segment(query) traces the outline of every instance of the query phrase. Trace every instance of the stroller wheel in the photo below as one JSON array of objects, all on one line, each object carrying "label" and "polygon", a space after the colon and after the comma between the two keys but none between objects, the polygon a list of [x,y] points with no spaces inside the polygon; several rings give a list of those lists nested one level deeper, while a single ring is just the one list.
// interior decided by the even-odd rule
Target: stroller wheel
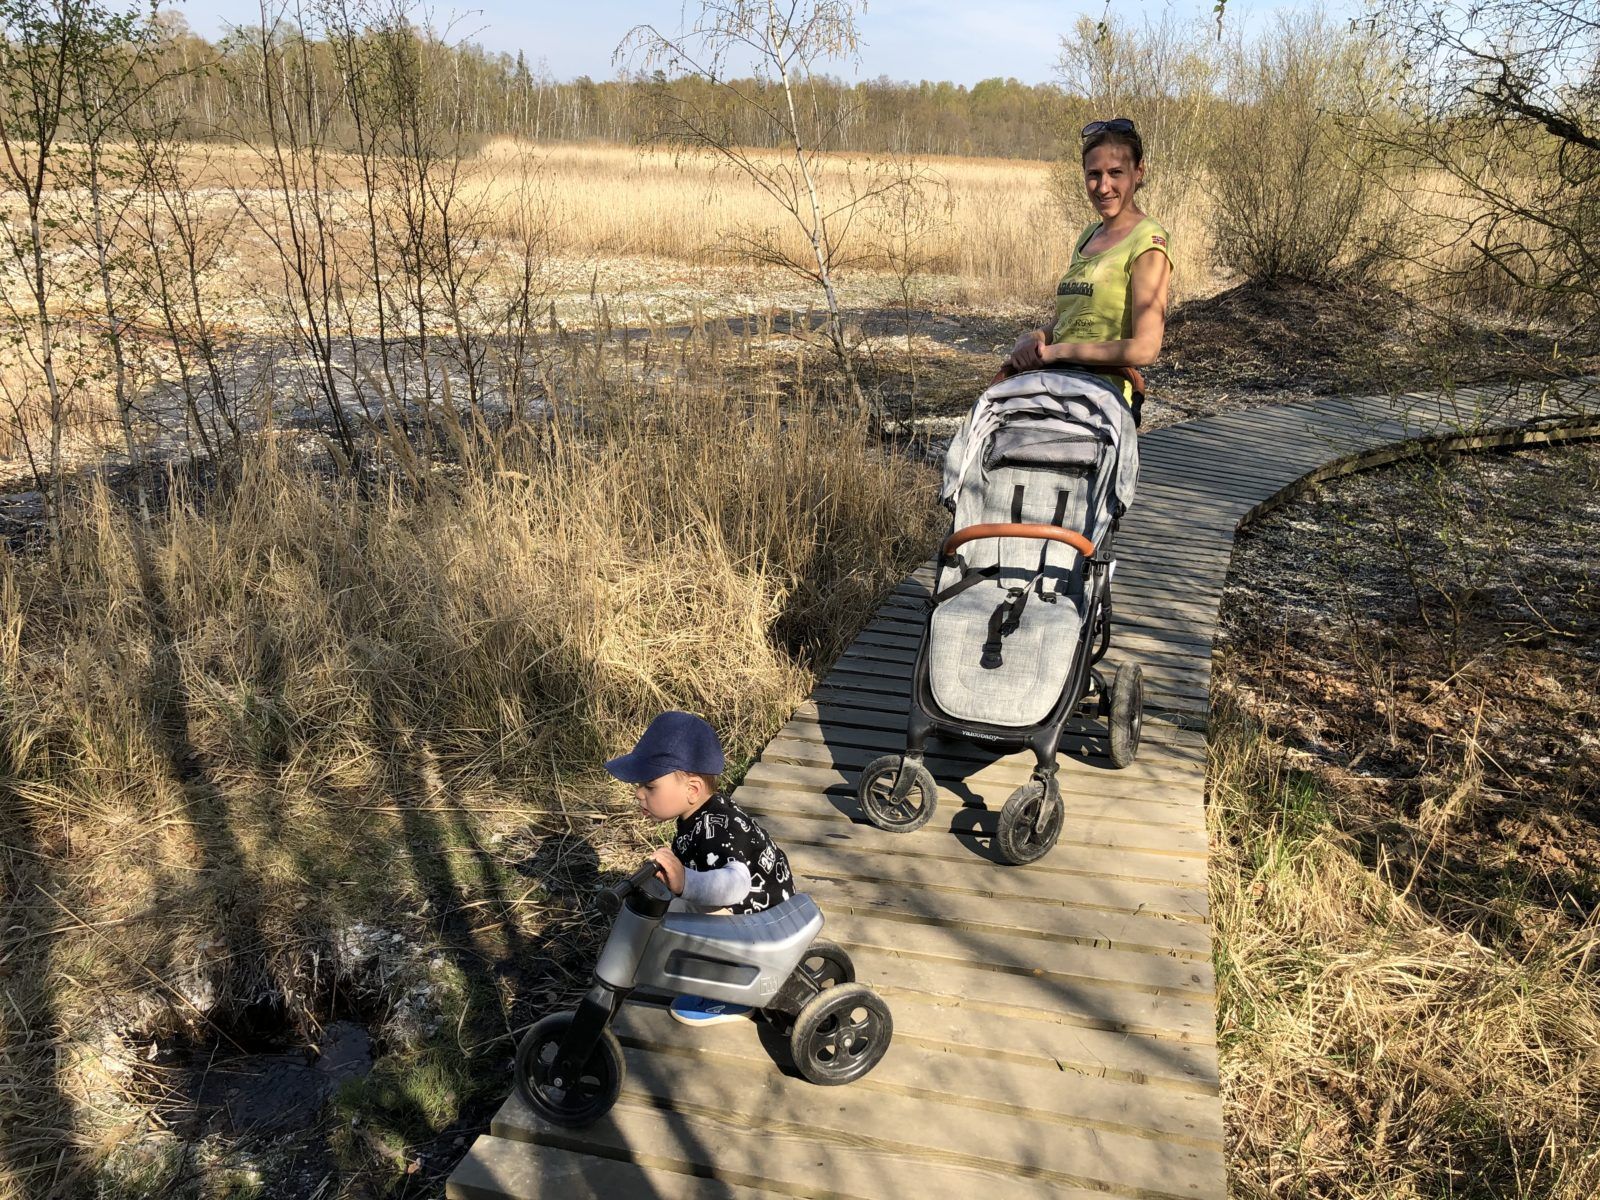
[{"label": "stroller wheel", "polygon": [[[937,786],[930,772],[920,763],[906,764],[903,756],[890,754],[874,760],[863,770],[858,782],[857,797],[868,820],[878,828],[891,832],[906,833],[921,828],[934,815],[937,799]],[[898,803],[894,798],[894,792],[903,764],[913,773],[909,788]]]},{"label": "stroller wheel", "polygon": [[827,1086],[851,1083],[870,1072],[882,1058],[892,1038],[893,1022],[887,1005],[866,984],[846,983],[825,989],[802,1008],[790,1036],[790,1054],[799,1073],[811,1083]]},{"label": "stroller wheel", "polygon": [[1141,741],[1143,706],[1142,667],[1136,662],[1125,662],[1118,668],[1110,691],[1108,724],[1109,728],[1110,756],[1113,767],[1120,769],[1129,766],[1135,759]]},{"label": "stroller wheel", "polygon": [[1022,865],[1036,861],[1049,851],[1057,841],[1063,825],[1064,807],[1054,781],[1048,786],[1037,778],[1013,792],[1001,810],[994,844],[1001,860],[1012,865]]},{"label": "stroller wheel", "polygon": [[552,1076],[561,1043],[576,1013],[563,1012],[548,1015],[534,1024],[519,1043],[515,1057],[514,1078],[517,1093],[537,1114],[557,1125],[576,1128],[588,1125],[605,1115],[616,1103],[626,1068],[620,1043],[610,1029],[605,1030],[585,1065],[570,1079],[557,1080]]}]

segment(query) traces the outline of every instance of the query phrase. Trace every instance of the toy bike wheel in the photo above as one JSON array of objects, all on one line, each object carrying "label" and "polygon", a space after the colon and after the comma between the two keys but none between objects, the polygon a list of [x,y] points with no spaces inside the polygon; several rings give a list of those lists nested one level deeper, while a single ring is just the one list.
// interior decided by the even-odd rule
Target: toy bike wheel
[{"label": "toy bike wheel", "polygon": [[1129,766],[1136,757],[1141,738],[1143,705],[1142,670],[1138,663],[1126,662],[1118,668],[1110,691],[1108,724],[1109,728],[1110,756],[1113,767],[1120,769]]},{"label": "toy bike wheel", "polygon": [[1063,824],[1064,810],[1056,785],[1033,780],[1012,793],[1001,811],[995,841],[997,853],[1003,862],[1013,865],[1022,865],[1036,861],[1051,849],[1057,841]]},{"label": "toy bike wheel", "polygon": [[887,1005],[866,984],[846,983],[825,989],[802,1008],[790,1036],[790,1054],[799,1073],[811,1083],[826,1086],[848,1084],[866,1075],[881,1060],[892,1038],[893,1022]]},{"label": "toy bike wheel", "polygon": [[555,1062],[562,1041],[575,1014],[568,1012],[549,1015],[534,1024],[518,1045],[514,1071],[516,1091],[536,1113],[555,1124],[567,1127],[583,1127],[603,1117],[617,1101],[625,1070],[621,1045],[610,1029],[605,1030],[589,1058],[573,1079],[554,1079]]},{"label": "toy bike wheel", "polygon": [[920,763],[908,767],[913,773],[912,784],[901,801],[896,803],[892,795],[905,757],[891,754],[876,759],[863,770],[858,782],[857,797],[868,820],[878,828],[891,832],[906,833],[921,828],[933,816],[937,800],[937,786],[930,772]]},{"label": "toy bike wheel", "polygon": [[810,946],[798,965],[808,973],[820,988],[825,989],[855,982],[856,976],[853,961],[843,948],[829,941],[819,939]]}]

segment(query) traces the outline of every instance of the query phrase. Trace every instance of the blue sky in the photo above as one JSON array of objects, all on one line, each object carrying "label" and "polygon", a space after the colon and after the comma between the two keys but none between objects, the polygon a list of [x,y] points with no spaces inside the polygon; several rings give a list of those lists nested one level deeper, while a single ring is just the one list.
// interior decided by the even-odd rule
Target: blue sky
[{"label": "blue sky", "polygon": [[[986,77],[1012,76],[1030,83],[1050,81],[1061,35],[1069,32],[1079,15],[1101,16],[1108,10],[1104,0],[871,0],[859,23],[864,42],[859,68],[832,72],[870,79],[883,75],[902,80],[937,79],[969,84]],[[683,7],[675,0],[523,0],[483,0],[454,7],[440,3],[433,8],[434,23],[442,25],[454,14],[456,32],[497,50],[522,51],[532,64],[543,60],[556,78],[567,79],[586,74],[599,79],[613,76],[612,52],[631,27],[648,22],[676,30]],[[178,6],[198,34],[213,38],[229,25],[258,23],[259,8],[248,0],[188,0]],[[1144,14],[1157,19],[1166,8],[1182,19],[1207,20],[1213,0],[1134,0],[1113,6],[1118,15],[1137,21]],[[1227,22],[1247,27],[1276,5],[1269,0],[1227,0]]]}]

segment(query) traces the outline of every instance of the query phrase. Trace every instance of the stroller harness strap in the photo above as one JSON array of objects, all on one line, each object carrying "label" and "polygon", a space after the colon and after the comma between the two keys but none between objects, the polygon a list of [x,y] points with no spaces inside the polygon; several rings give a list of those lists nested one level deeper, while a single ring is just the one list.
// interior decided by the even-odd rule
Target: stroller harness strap
[{"label": "stroller harness strap", "polygon": [[[1005,599],[997,605],[989,620],[987,636],[982,648],[980,666],[986,669],[997,669],[1003,665],[1003,638],[1019,629],[1024,609],[1031,594],[1041,584],[1045,571],[1041,570],[1025,584],[1010,588]],[[1053,594],[1044,598],[1054,603],[1055,598]]]}]

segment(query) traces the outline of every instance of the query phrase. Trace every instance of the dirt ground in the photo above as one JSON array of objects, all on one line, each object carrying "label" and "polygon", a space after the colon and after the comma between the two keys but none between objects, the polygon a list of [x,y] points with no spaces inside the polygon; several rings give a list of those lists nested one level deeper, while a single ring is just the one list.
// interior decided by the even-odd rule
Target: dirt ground
[{"label": "dirt ground", "polygon": [[1592,553],[1600,523],[1600,447],[1593,443],[1543,451],[1473,456],[1399,466],[1337,482],[1267,518],[1239,539],[1225,602],[1219,685],[1338,792],[1340,824],[1370,850],[1396,856],[1390,874],[1414,873],[1413,895],[1448,926],[1515,953],[1545,931],[1582,926],[1600,903],[1600,571]]}]

